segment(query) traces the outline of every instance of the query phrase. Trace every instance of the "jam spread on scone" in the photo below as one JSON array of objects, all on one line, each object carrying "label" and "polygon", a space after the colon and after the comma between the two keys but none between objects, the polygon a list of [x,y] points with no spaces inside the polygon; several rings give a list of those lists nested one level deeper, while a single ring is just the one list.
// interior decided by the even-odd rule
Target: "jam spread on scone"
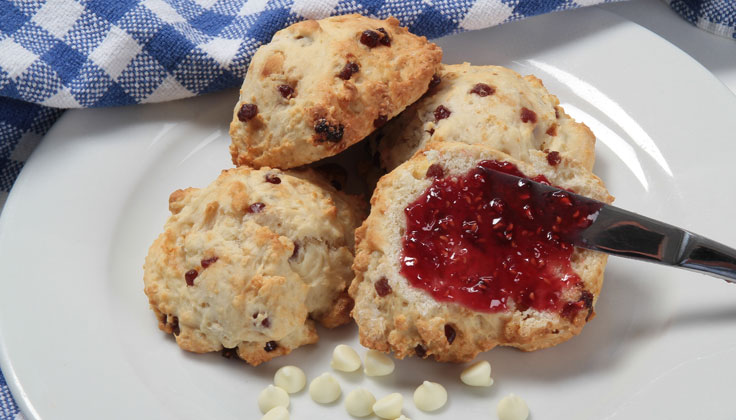
[{"label": "jam spread on scone", "polygon": [[[431,186],[405,209],[407,228],[403,238],[401,273],[413,286],[426,290],[438,301],[456,302],[477,311],[492,312],[532,309],[559,312],[567,319],[592,306],[592,295],[584,290],[576,296],[583,296],[580,301],[568,302],[563,295],[569,288],[582,288],[582,282],[571,266],[572,245],[559,236],[588,227],[599,209],[575,203],[570,195],[557,193],[541,198],[528,194],[529,183],[509,183],[494,176],[486,168],[529,179],[511,163],[485,159],[463,176],[443,176],[444,170],[433,165],[428,168],[427,177],[434,178]],[[541,175],[531,179],[550,185],[548,179]]]}]

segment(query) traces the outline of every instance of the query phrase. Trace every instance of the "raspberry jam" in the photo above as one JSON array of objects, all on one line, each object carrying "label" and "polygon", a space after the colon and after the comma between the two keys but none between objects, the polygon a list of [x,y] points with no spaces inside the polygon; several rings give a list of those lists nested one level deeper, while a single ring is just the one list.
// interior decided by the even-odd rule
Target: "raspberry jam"
[{"label": "raspberry jam", "polygon": [[[405,208],[407,227],[402,246],[401,273],[412,285],[428,292],[438,301],[456,302],[477,311],[497,312],[509,309],[524,310],[532,308],[542,311],[566,312],[564,316],[569,317],[591,305],[580,303],[578,296],[589,292],[583,290],[581,280],[572,269],[570,261],[574,246],[561,239],[559,235],[572,233],[590,226],[600,206],[586,206],[565,193],[555,193],[541,197],[533,196],[528,191],[529,183],[507,181],[493,175],[487,168],[529,179],[510,162],[482,161],[464,176],[435,178],[431,186],[416,200]],[[575,297],[571,301],[563,299],[563,292],[571,288],[582,290],[567,295]],[[550,184],[544,176],[537,176],[534,181]]]}]

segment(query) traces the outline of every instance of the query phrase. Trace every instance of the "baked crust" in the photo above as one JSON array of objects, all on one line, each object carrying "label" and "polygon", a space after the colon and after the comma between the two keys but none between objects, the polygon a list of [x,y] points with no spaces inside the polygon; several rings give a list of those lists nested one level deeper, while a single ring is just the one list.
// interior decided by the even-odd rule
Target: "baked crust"
[{"label": "baked crust", "polygon": [[[403,233],[406,227],[404,209],[430,186],[432,180],[425,177],[430,164],[440,163],[448,176],[465,174],[480,161],[489,159],[512,162],[527,176],[545,175],[552,183],[604,202],[612,201],[602,182],[579,163],[563,156],[555,167],[548,163],[544,152],[530,151],[527,163],[484,145],[470,145],[453,142],[433,143],[381,179],[371,199],[371,213],[356,233],[356,256],[353,267],[356,276],[348,291],[356,301],[352,314],[359,328],[360,341],[364,346],[385,352],[392,351],[397,358],[415,355],[419,345],[424,357],[432,356],[438,361],[461,362],[469,361],[479,353],[499,345],[515,347],[527,351],[553,346],[578,334],[586,322],[594,316],[593,306],[600,292],[606,260],[606,254],[576,248],[571,258],[571,266],[581,279],[583,288],[567,290],[563,298],[574,301],[581,299],[581,290],[586,290],[594,296],[589,311],[581,311],[571,320],[558,314],[530,309],[522,311],[511,309],[496,313],[477,312],[459,304],[435,301],[426,291],[411,286],[400,273],[400,259]],[[387,280],[392,292],[382,297],[377,294],[375,282],[383,278]],[[450,345],[445,335],[445,327],[448,323],[457,334]]]},{"label": "baked crust", "polygon": [[151,246],[144,265],[144,289],[162,330],[174,334],[180,348],[198,353],[237,348],[238,355],[249,363],[257,364],[288,352],[297,347],[318,341],[312,318],[330,328],[348,322],[352,301],[347,295],[346,290],[353,276],[350,266],[354,255],[353,231],[363,218],[364,210],[360,199],[338,192],[312,170],[286,172],[275,169],[242,167],[224,171],[211,185],[203,189],[189,188],[171,193],[169,206],[171,213],[162,233]]},{"label": "baked crust", "polygon": [[[270,43],[259,48],[252,60],[240,92],[240,98],[234,110],[230,131],[232,142],[230,150],[235,165],[266,166],[292,168],[334,155],[369,135],[382,118],[391,119],[425,92],[441,61],[442,53],[439,47],[399,26],[398,19],[377,20],[354,14],[299,22],[276,33]],[[361,34],[368,29],[377,33],[378,28],[383,28],[390,38],[390,46],[379,44],[371,48],[360,42]],[[256,104],[258,113],[246,122],[237,117],[243,104]],[[359,71],[343,73],[347,63],[354,63]],[[286,85],[293,92],[284,97],[278,88]]]},{"label": "baked crust", "polygon": [[[431,142],[455,141],[470,144],[486,144],[523,161],[528,161],[529,150],[544,150],[557,151],[578,161],[590,171],[593,167],[595,156],[595,136],[585,124],[577,122],[564,112],[557,97],[547,91],[541,80],[532,75],[523,77],[513,70],[497,66],[476,66],[465,63],[454,65],[442,65],[439,74],[442,82],[381,129],[375,136],[381,138],[379,150],[383,167],[390,170],[407,160],[417,151],[424,148]],[[445,107],[450,113],[449,117],[437,120],[434,111],[440,106]],[[522,108],[534,112],[522,116]]]}]

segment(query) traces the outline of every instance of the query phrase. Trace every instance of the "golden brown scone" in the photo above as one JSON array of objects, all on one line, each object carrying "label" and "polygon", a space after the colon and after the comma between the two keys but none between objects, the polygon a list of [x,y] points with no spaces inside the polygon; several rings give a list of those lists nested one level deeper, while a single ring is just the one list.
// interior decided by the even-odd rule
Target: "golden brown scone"
[{"label": "golden brown scone", "polygon": [[408,159],[417,151],[425,147],[430,142],[454,141],[472,144],[486,144],[506,153],[517,159],[528,161],[529,150],[544,150],[557,151],[580,162],[589,170],[593,168],[595,137],[585,124],[576,122],[563,111],[556,96],[549,93],[538,78],[530,75],[523,77],[512,70],[497,66],[475,66],[465,63],[454,65],[443,65],[440,71],[441,82],[424,96],[375,134],[382,139],[379,146],[382,164],[389,171]]},{"label": "golden brown scone", "polygon": [[575,310],[563,317],[560,312],[524,308],[509,299],[506,308],[498,312],[477,311],[454,301],[439,302],[427,291],[411,284],[402,273],[403,243],[407,229],[405,209],[426,191],[434,180],[427,171],[433,165],[442,169],[442,177],[463,176],[481,161],[488,160],[511,162],[528,177],[543,175],[552,183],[604,202],[613,201],[601,181],[578,163],[564,156],[553,167],[544,152],[530,150],[527,163],[484,145],[470,145],[453,142],[441,142],[421,151],[381,179],[371,201],[371,214],[356,232],[356,258],[353,266],[356,276],[348,291],[356,302],[352,314],[359,327],[360,341],[364,346],[386,352],[391,351],[399,358],[417,354],[422,357],[432,356],[439,361],[464,362],[498,345],[515,347],[528,351],[549,347],[566,340],[579,333],[587,320],[594,316],[593,307],[601,288],[607,255],[577,248],[572,252],[570,267],[582,280],[573,287],[563,287],[559,302]]},{"label": "golden brown scone", "polygon": [[241,167],[224,171],[211,185],[202,189],[189,188],[172,193],[169,202],[170,216],[162,233],[151,246],[144,265],[145,292],[163,330],[174,335],[181,348],[198,353],[237,348],[238,355],[249,363],[256,365],[302,345],[316,342],[317,336],[311,318],[330,328],[348,322],[352,301],[345,292],[353,276],[350,268],[354,253],[353,233],[365,214],[359,199],[337,191],[312,170],[282,172],[278,169]]},{"label": "golden brown scone", "polygon": [[338,153],[369,135],[375,128],[395,116],[424,93],[441,60],[442,52],[437,46],[399,26],[398,19],[377,20],[357,15],[343,15],[320,20],[302,21],[276,33],[270,43],[259,48],[252,60],[240,92],[230,128],[232,142],[230,150],[235,165],[268,166],[286,169],[306,164]]}]

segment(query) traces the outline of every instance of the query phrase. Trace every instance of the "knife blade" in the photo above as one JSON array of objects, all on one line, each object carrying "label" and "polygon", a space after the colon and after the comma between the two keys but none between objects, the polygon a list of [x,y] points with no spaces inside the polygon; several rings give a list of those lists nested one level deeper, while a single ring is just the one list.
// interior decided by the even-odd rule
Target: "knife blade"
[{"label": "knife blade", "polygon": [[560,233],[561,239],[578,247],[589,249],[612,255],[662,264],[704,273],[736,284],[736,250],[725,245],[683,229],[633,212],[549,185],[483,167],[490,177],[501,182],[514,183],[524,187],[538,201],[548,200],[554,197],[568,197],[574,205],[588,209],[590,224],[586,227]]}]

